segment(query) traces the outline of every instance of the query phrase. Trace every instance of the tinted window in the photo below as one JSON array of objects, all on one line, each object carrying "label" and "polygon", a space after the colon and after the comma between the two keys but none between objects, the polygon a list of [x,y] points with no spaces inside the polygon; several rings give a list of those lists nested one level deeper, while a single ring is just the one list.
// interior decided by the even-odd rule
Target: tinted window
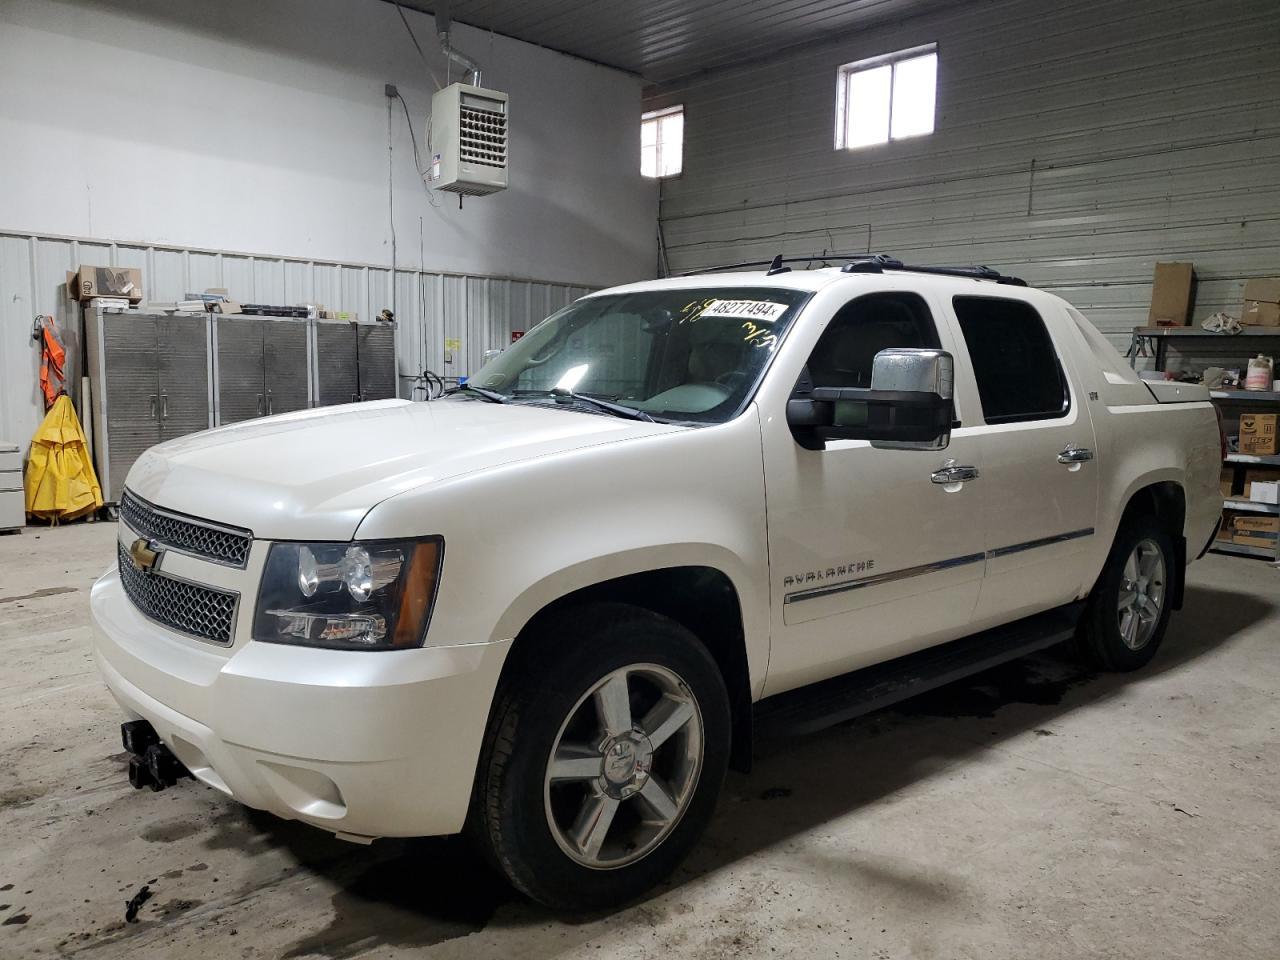
[{"label": "tinted window", "polygon": [[956,297],[953,303],[972,362],[986,422],[999,423],[1059,417],[1067,413],[1069,396],[1065,379],[1055,351],[1041,317],[1030,305],[1020,301],[992,298]]},{"label": "tinted window", "polygon": [[891,348],[936,348],[940,346],[934,323],[924,300],[913,294],[888,293],[867,295],[849,302],[835,314],[811,354],[808,365],[809,373],[815,387],[870,387],[873,359],[879,351]]}]

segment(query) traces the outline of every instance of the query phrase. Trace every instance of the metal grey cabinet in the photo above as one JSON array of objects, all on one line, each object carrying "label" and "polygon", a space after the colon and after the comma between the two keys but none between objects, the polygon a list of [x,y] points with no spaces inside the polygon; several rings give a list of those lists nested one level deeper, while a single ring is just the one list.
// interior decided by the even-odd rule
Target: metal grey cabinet
[{"label": "metal grey cabinet", "polygon": [[358,359],[355,332],[355,325],[345,322],[331,321],[316,321],[314,328],[315,336],[315,371],[317,404],[322,406],[359,401],[359,380]]},{"label": "metal grey cabinet", "polygon": [[117,503],[128,471],[145,450],[158,442],[224,424],[321,405],[397,396],[395,324],[332,322],[275,317],[169,314],[117,309],[86,309],[85,314],[86,365],[91,381],[92,443],[105,500]]},{"label": "metal grey cabinet", "polygon": [[118,501],[128,469],[149,446],[212,426],[212,386],[210,374],[210,331],[206,317],[150,314],[100,310],[86,313],[86,357],[92,382],[91,409],[94,425],[94,443],[100,483],[107,501]]},{"label": "metal grey cabinet", "polygon": [[23,477],[23,458],[21,448],[17,445],[0,440],[0,531],[19,529],[25,524],[25,495]]},{"label": "metal grey cabinet", "polygon": [[309,321],[301,320],[284,319],[268,323],[264,329],[264,350],[268,413],[280,413],[304,409],[313,405],[311,376]]},{"label": "metal grey cabinet", "polygon": [[319,405],[326,405],[397,397],[397,364],[395,348],[395,325],[391,323],[354,323],[320,320],[315,322],[314,364],[315,394]]},{"label": "metal grey cabinet", "polygon": [[359,374],[359,392],[362,400],[371,400],[393,398],[397,397],[397,370],[395,350],[395,326],[387,323],[357,325],[357,363]]},{"label": "metal grey cabinet", "polygon": [[217,369],[215,397],[215,423],[228,424],[258,417],[308,408],[311,396],[308,321],[291,319],[269,319],[253,317],[218,317],[215,321],[214,332]]},{"label": "metal grey cabinet", "polygon": [[211,392],[209,325],[205,318],[175,315],[160,317],[157,321],[157,360],[160,439],[164,441],[209,428],[212,424],[210,413]]}]

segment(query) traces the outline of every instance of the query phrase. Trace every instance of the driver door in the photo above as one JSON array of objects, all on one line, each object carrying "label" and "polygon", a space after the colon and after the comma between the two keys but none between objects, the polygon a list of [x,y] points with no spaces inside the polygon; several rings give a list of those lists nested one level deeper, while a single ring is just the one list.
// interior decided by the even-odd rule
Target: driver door
[{"label": "driver door", "polygon": [[[946,450],[886,449],[864,440],[829,440],[823,450],[809,450],[796,442],[783,415],[763,417],[773,643],[764,694],[770,695],[965,635],[978,598],[985,568],[981,450],[962,414],[974,406],[968,397],[956,395],[956,417],[961,420]],[[868,293],[837,309],[809,357],[807,370],[815,386],[868,387],[874,354],[889,347],[937,347],[955,353],[949,328],[937,324],[925,300],[913,293]],[[942,484],[933,475],[949,464],[973,467],[976,479]]]}]

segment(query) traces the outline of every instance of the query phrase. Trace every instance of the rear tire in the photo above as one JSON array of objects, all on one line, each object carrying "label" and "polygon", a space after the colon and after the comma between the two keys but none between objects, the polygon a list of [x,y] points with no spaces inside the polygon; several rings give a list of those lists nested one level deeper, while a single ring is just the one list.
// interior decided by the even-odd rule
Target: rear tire
[{"label": "rear tire", "polygon": [[1176,575],[1176,555],[1170,534],[1155,516],[1148,515],[1126,518],[1118,531],[1106,564],[1091,593],[1077,630],[1076,645],[1084,660],[1101,669],[1111,671],[1131,671],[1146,665],[1155,654],[1164,636],[1171,609],[1170,602]]},{"label": "rear tire", "polygon": [[536,637],[524,637],[528,652],[512,669],[497,698],[480,763],[470,829],[489,857],[521,892],[553,909],[575,911],[612,907],[635,898],[665,878],[686,856],[711,819],[727,766],[731,732],[729,699],[717,664],[696,636],[675,621],[630,605],[609,603],[574,609],[546,624]]}]

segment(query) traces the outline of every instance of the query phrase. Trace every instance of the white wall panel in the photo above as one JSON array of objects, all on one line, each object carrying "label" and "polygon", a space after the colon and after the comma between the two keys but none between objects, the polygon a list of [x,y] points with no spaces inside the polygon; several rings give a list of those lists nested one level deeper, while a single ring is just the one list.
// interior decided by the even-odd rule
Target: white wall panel
[{"label": "white wall panel", "polygon": [[[640,78],[504,37],[458,25],[454,41],[482,63],[486,83],[510,93],[510,188],[484,199],[429,195],[415,166],[410,119],[423,163],[427,162],[426,127],[435,75],[447,73],[430,15],[405,10],[431,67],[424,65],[393,4],[372,0],[0,0],[0,228],[14,233],[109,237],[165,246],[232,250],[298,259],[438,268],[455,273],[555,278],[600,286],[652,275],[656,189],[638,169]],[[408,109],[383,94],[387,82],[395,84]]]},{"label": "white wall panel", "polygon": [[[140,267],[148,300],[169,301],[208,287],[224,287],[239,301],[283,304],[322,303],[330,309],[355,311],[365,320],[392,306],[392,274],[389,270],[364,266],[254,257],[236,254],[0,233],[0,438],[26,445],[44,413],[38,383],[39,355],[31,335],[35,314],[53,315],[68,349],[67,373],[79,370],[79,305],[66,299],[65,275],[82,263]],[[401,269],[394,274],[401,396],[411,396],[412,378],[427,368],[451,380],[478,369],[484,350],[508,345],[512,329],[527,329],[553,311],[589,292],[589,288],[534,281],[461,276]],[[461,348],[449,363],[444,362],[445,337],[461,340]]]},{"label": "white wall panel", "polygon": [[[884,252],[922,263],[983,263],[1070,298],[1118,343],[1127,343],[1129,328],[1146,321],[1153,267],[1157,260],[1191,260],[1200,280],[1194,318],[1225,309],[1238,315],[1243,283],[1250,276],[1280,275],[1280,57],[1276,57],[1276,8],[1273,0],[1073,0],[1051,5],[1025,0],[953,4],[798,50],[748,68],[722,70],[647,92],[646,109],[682,102],[686,110],[684,174],[663,182],[660,219],[670,272],[785,253]],[[937,130],[929,136],[848,152],[833,149],[835,74],[843,63],[931,42],[939,44]]]}]

